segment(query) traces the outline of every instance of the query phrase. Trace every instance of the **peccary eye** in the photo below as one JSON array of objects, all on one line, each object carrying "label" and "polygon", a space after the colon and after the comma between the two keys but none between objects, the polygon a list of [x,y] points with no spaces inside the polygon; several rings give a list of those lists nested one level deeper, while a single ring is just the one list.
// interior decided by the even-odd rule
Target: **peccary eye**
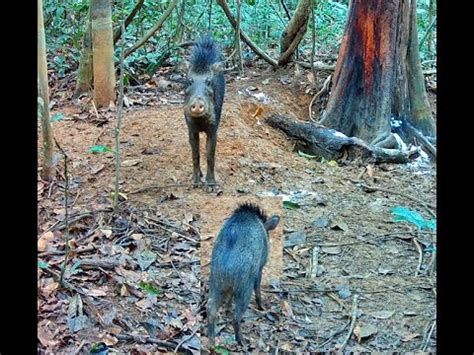
[{"label": "peccary eye", "polygon": [[211,83],[211,78],[206,78],[205,82],[207,84],[205,85],[210,85]]}]

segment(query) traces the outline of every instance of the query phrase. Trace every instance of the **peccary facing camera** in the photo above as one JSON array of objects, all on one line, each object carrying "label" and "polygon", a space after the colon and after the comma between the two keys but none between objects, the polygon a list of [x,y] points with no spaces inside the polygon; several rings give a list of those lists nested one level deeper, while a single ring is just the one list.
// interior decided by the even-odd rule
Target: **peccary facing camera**
[{"label": "peccary facing camera", "polygon": [[268,231],[275,229],[279,222],[279,217],[275,215],[268,219],[265,213],[257,205],[246,203],[239,206],[225,223],[219,233],[214,244],[211,260],[210,287],[207,307],[208,325],[208,335],[211,347],[214,347],[216,315],[221,305],[226,304],[231,305],[232,300],[235,305],[232,322],[236,339],[239,344],[243,346],[244,342],[240,328],[242,318],[250,302],[252,290],[255,292],[256,302],[259,309],[263,309],[262,304],[260,288],[263,268],[267,261],[268,253]]},{"label": "peccary facing camera", "polygon": [[184,109],[184,113],[189,134],[189,141],[192,149],[193,171],[193,186],[200,186],[202,174],[200,167],[199,140],[199,132],[205,132],[207,136],[207,165],[206,184],[209,190],[213,190],[216,183],[214,174],[215,158],[215,153],[217,138],[217,132],[220,120],[225,91],[225,80],[222,72],[223,68],[220,58],[220,54],[217,45],[211,37],[208,35],[203,37],[194,45],[191,55],[190,62],[184,62],[185,69],[187,70],[187,87],[185,91]]}]

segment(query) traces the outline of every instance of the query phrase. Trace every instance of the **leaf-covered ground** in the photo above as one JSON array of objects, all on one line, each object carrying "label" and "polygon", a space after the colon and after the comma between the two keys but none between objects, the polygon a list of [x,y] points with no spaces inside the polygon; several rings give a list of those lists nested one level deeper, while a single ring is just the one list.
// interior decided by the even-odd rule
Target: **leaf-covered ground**
[{"label": "leaf-covered ground", "polygon": [[[264,282],[263,292],[265,312],[257,310],[253,299],[241,326],[251,352],[344,350],[349,351],[436,351],[435,306],[436,302],[435,235],[429,227],[420,230],[414,222],[393,220],[392,208],[401,207],[420,213],[425,220],[432,220],[435,212],[436,166],[420,163],[404,165],[364,165],[323,161],[293,152],[295,143],[265,124],[263,119],[272,112],[307,120],[309,102],[329,74],[324,72],[317,79],[317,90],[310,90],[307,73],[296,75],[292,70],[277,72],[264,69],[247,69],[245,78],[227,75],[228,86],[217,146],[216,177],[220,185],[219,191],[210,194],[190,186],[192,167],[187,132],[182,112],[180,85],[166,81],[170,73],[163,72],[147,85],[128,91],[120,138],[122,158],[120,189],[123,194],[119,210],[112,213],[110,195],[113,190],[114,158],[111,152],[90,153],[93,146],[114,148],[114,110],[95,110],[87,96],[74,103],[68,100],[71,94],[70,83],[56,83],[52,91],[55,137],[69,156],[69,199],[68,215],[71,255],[65,275],[68,287],[60,288],[57,281],[64,259],[65,216],[63,159],[58,160],[59,178],[52,184],[38,180],[39,222],[38,249],[38,333],[40,353],[87,353],[94,343],[104,342],[112,352],[139,354],[173,351],[195,353],[208,350],[205,307],[208,284],[204,254],[226,215],[242,200],[258,200],[270,213],[283,213],[281,229],[283,247],[279,282]],[[243,351],[234,341],[230,313],[221,310],[219,319],[217,343],[221,351]],[[323,96],[314,108],[322,107],[328,96]]]}]

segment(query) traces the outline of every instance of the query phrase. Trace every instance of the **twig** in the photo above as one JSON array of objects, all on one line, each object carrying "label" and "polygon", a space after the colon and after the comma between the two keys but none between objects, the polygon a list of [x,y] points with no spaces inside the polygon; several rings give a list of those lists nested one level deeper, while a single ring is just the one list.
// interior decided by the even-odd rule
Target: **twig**
[{"label": "twig", "polygon": [[116,124],[115,133],[115,177],[114,196],[113,203],[114,211],[117,211],[118,205],[118,200],[120,189],[119,185],[120,177],[120,142],[119,138],[121,126],[121,122],[123,109],[124,99],[124,85],[123,81],[124,75],[124,68],[125,36],[125,21],[122,21],[121,26],[122,35],[121,40],[120,70],[119,83],[119,106],[117,112]]},{"label": "twig", "polygon": [[64,275],[70,252],[69,243],[69,227],[68,214],[69,210],[68,208],[69,186],[69,179],[67,167],[68,167],[67,162],[67,156],[64,150],[59,144],[55,138],[54,139],[55,143],[58,149],[60,150],[64,157],[64,166],[65,186],[64,190],[65,204],[65,229],[66,227],[65,234],[65,256],[63,266],[62,265],[59,281],[60,285],[64,287]]},{"label": "twig", "polygon": [[418,203],[424,207],[431,216],[435,218],[436,214],[430,210],[435,208],[433,205],[426,203],[414,197],[401,192],[387,189],[373,186],[369,186],[361,183],[360,186],[366,189],[371,190],[375,190],[399,195],[406,198]]},{"label": "twig", "polygon": [[419,254],[418,264],[415,272],[415,276],[416,278],[421,270],[421,268],[423,257],[422,251],[420,246],[416,238],[414,238],[412,239],[416,247]]},{"label": "twig", "polygon": [[55,183],[55,181],[53,180],[50,185],[48,191],[48,199],[51,197],[52,189]]},{"label": "twig", "polygon": [[435,24],[437,19],[437,15],[436,17],[435,15],[432,21],[428,27],[424,36],[421,40],[419,44],[419,45],[420,50],[422,46],[430,33],[430,32]]},{"label": "twig", "polygon": [[314,246],[313,250],[312,257],[310,260],[309,276],[310,278],[314,278],[317,276],[318,260],[318,256],[320,247],[316,246]]},{"label": "twig", "polygon": [[117,333],[116,338],[123,341],[128,341],[142,343],[151,343],[171,349],[174,349],[176,345],[175,343],[160,340],[155,338],[149,337],[140,336],[136,336],[128,334],[118,334]]},{"label": "twig", "polygon": [[191,339],[197,331],[198,330],[199,330],[201,324],[199,323],[198,323],[193,330],[193,332],[187,337],[183,338],[179,344],[178,344],[174,350],[174,353],[178,352],[177,351],[181,346],[183,344],[187,341]]},{"label": "twig", "polygon": [[[74,250],[74,253],[77,254],[83,253],[95,250],[95,247],[92,245],[88,245],[86,246],[81,246]],[[53,251],[44,252],[39,254],[38,253],[38,257],[50,256],[55,255],[64,255],[65,251],[57,250]]]},{"label": "twig", "polygon": [[356,294],[353,299],[352,310],[352,317],[350,325],[349,330],[341,346],[338,350],[339,352],[343,352],[343,350],[350,338],[353,332],[355,324],[357,313],[357,305],[358,295]]},{"label": "twig", "polygon": [[[144,0],[138,0],[138,1],[133,9],[130,13],[125,20],[125,29],[126,29],[133,19],[142,6],[144,2]],[[121,36],[123,32],[123,29],[121,25],[114,34],[113,44],[114,42],[114,44],[118,41]]]},{"label": "twig", "polygon": [[327,344],[334,338],[343,332],[351,323],[351,321],[348,321],[345,325],[338,330],[336,331],[332,334],[321,344],[315,347],[317,348],[318,350]]},{"label": "twig", "polygon": [[[260,57],[266,61],[274,67],[278,67],[278,62],[272,58],[267,54],[252,41],[242,29],[240,29],[240,36],[245,43]],[[217,4],[222,8],[226,16],[235,30],[237,23],[236,19],[233,16],[229,7],[225,0],[216,0]]]},{"label": "twig", "polygon": [[129,194],[134,194],[150,190],[155,190],[155,189],[159,190],[164,188],[175,187],[190,187],[193,185],[191,184],[180,183],[178,184],[160,185],[150,186],[146,187],[136,190],[129,192]]},{"label": "twig", "polygon": [[107,128],[107,127],[104,126],[104,127],[96,138],[93,144],[93,145],[97,145],[98,142],[101,137],[105,132]]},{"label": "twig", "polygon": [[[321,95],[328,90],[329,85],[332,75],[329,75],[326,79],[320,91],[314,95],[314,96],[310,103],[309,108],[309,117],[311,121],[316,122],[313,118],[312,115],[312,107],[315,100]],[[313,79],[316,80],[316,78]]]},{"label": "twig", "polygon": [[86,340],[84,339],[83,339],[77,349],[74,350],[74,354],[79,354],[80,351],[84,345]]},{"label": "twig", "polygon": [[99,115],[95,104],[93,99],[92,101],[91,99],[93,109],[97,119],[99,119]]},{"label": "twig", "polygon": [[160,29],[165,21],[169,16],[178,3],[178,0],[172,0],[169,4],[167,9],[166,10],[158,20],[156,24],[149,31],[144,37],[137,41],[137,43],[132,46],[129,50],[125,52],[124,57],[127,57],[132,53],[139,48],[151,37]]},{"label": "twig", "polygon": [[436,325],[436,320],[435,318],[430,328],[427,337],[425,334],[425,340],[420,348],[421,351],[425,351],[428,345],[432,334]]},{"label": "twig", "polygon": [[173,231],[158,223],[152,223],[154,222],[149,219],[151,218],[145,218],[145,221],[149,224],[153,225],[166,231],[170,233],[171,234],[175,233],[176,234],[184,239],[196,244],[199,243],[194,239],[190,238],[180,233]]}]

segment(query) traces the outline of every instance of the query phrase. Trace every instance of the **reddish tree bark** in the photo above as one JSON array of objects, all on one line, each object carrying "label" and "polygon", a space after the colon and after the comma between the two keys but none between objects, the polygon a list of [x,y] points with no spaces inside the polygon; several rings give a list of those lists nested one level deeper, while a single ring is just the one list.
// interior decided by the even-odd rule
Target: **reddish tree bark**
[{"label": "reddish tree bark", "polygon": [[372,144],[383,146],[392,141],[390,118],[394,116],[404,118],[425,134],[434,134],[434,126],[424,86],[424,81],[419,58],[416,25],[416,2],[412,0],[353,0],[350,5],[348,19],[335,70],[332,90],[328,103],[326,113],[320,123],[340,131],[346,135],[360,138]]}]

